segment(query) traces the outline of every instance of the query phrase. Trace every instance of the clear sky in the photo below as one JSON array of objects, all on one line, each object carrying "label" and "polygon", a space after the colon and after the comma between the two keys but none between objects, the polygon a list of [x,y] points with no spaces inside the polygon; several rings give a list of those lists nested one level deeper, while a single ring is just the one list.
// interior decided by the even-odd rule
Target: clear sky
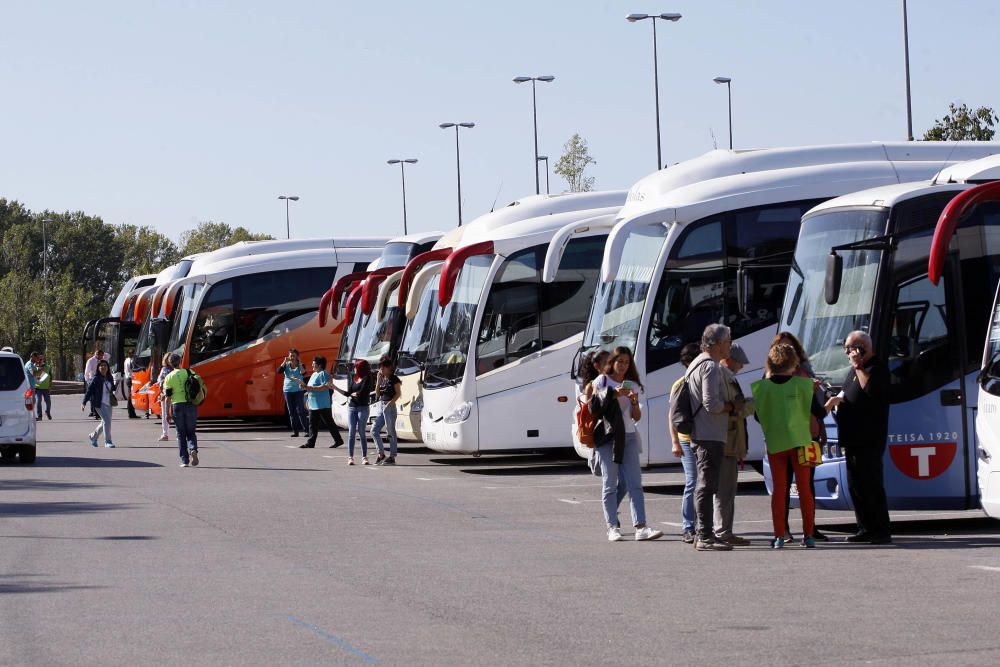
[{"label": "clear sky", "polygon": [[[410,231],[447,230],[456,224],[454,131],[437,128],[442,121],[475,121],[461,136],[464,216],[467,220],[534,190],[530,84],[512,84],[512,76],[553,74],[555,82],[538,85],[539,150],[554,162],[574,131],[584,136],[597,163],[590,171],[599,189],[626,188],[656,167],[650,22],[626,23],[626,13],[680,12],[680,23],[658,23],[663,161],[673,163],[728,144],[726,90],[711,81],[717,75],[731,76],[736,148],[905,139],[901,0],[685,0],[381,1],[131,0],[0,2],[3,31],[0,65],[0,197],[19,200],[33,210],[82,210],[111,222],[151,225],[174,239],[200,221],[214,220],[283,238],[286,214],[277,194],[300,195],[291,212],[292,236],[394,235],[402,230],[399,169],[385,163],[394,156],[420,159],[406,171]],[[1000,0],[909,0],[909,20],[914,132],[918,137],[956,101],[1000,108],[1000,85],[995,52],[1000,26]],[[552,175],[552,192],[564,190],[563,180]]]}]

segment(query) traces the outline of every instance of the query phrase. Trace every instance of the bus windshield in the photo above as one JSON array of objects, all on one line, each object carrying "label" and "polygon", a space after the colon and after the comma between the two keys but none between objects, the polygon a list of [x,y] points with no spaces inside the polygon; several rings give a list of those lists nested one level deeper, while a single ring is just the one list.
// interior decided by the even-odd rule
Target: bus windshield
[{"label": "bus windshield", "polygon": [[152,318],[147,318],[141,326],[136,345],[132,367],[133,371],[141,371],[147,369],[150,365],[152,353],[152,328],[151,326]]},{"label": "bus windshield", "polygon": [[352,372],[351,363],[353,359],[355,344],[357,340],[365,319],[364,315],[360,312],[360,304],[358,304],[354,319],[342,332],[341,341],[334,373],[335,377],[342,378],[348,377]]},{"label": "bus windshield", "polygon": [[416,315],[407,324],[400,347],[397,371],[397,375],[408,375],[419,371],[426,359],[430,338],[432,325],[437,320],[440,309],[437,301],[438,289],[438,282],[432,279],[425,288],[421,296]]},{"label": "bus windshield", "polygon": [[643,308],[653,275],[667,232],[663,225],[650,225],[632,231],[625,243],[617,276],[611,283],[600,283],[595,295],[593,306],[584,337],[584,346],[611,349],[620,345],[635,350]]},{"label": "bus windshield", "polygon": [[[354,355],[356,359],[365,359],[374,367],[381,357],[392,353],[392,337],[397,326],[401,310],[397,305],[391,305],[386,308],[385,317],[378,321],[375,310],[366,318],[354,347]],[[389,291],[387,296],[389,304],[395,304],[398,298],[398,285]]]},{"label": "bus windshield", "polygon": [[459,382],[463,376],[470,348],[472,329],[476,313],[494,255],[481,255],[470,258],[463,267],[458,277],[452,299],[441,311],[440,317],[433,320],[424,376],[424,385],[430,388]]},{"label": "bus windshield", "polygon": [[190,283],[183,286],[178,296],[179,314],[171,330],[171,334],[166,348],[167,352],[177,354],[183,359],[189,330],[195,317],[204,285],[199,283]]},{"label": "bus windshield", "polygon": [[854,250],[840,251],[844,265],[840,296],[836,304],[829,305],[825,299],[825,281],[826,259],[832,247],[880,236],[885,232],[888,210],[866,209],[832,211],[807,217],[802,224],[778,329],[790,331],[800,340],[816,374],[838,386],[843,384],[850,366],[842,347],[848,334],[855,330],[870,331],[876,281],[882,254],[881,250]]}]

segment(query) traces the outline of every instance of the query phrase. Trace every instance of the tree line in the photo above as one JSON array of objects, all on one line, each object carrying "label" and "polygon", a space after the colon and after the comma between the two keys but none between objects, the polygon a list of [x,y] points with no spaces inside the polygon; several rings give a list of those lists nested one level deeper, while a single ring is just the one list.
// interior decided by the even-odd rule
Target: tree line
[{"label": "tree line", "polygon": [[156,273],[188,255],[213,250],[240,241],[272,238],[219,222],[203,222],[181,235],[179,244],[151,227],[128,224],[108,225],[99,217],[82,212],[32,212],[17,201],[0,198],[0,346],[10,346],[25,357],[31,351],[46,351],[56,379],[72,379],[80,369],[81,334],[87,321],[108,316],[113,302],[124,283],[133,276]]}]

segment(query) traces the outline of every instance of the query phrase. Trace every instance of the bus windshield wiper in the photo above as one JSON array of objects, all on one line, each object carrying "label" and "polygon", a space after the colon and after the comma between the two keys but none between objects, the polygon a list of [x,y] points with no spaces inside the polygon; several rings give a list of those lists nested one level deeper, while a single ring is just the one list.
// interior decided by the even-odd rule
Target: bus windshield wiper
[{"label": "bus windshield wiper", "polygon": [[435,378],[443,384],[453,386],[458,383],[459,379],[457,378],[449,378],[434,372],[434,371],[424,369],[425,377]]}]

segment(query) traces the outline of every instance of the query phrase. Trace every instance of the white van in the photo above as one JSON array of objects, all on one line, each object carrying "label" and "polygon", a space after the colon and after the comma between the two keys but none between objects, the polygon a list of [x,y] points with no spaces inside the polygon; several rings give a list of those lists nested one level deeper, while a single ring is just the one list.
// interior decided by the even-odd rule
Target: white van
[{"label": "white van", "polygon": [[12,461],[16,455],[23,464],[34,463],[36,456],[36,424],[34,412],[34,393],[31,389],[22,358],[14,352],[0,351],[0,459],[6,462]]}]

